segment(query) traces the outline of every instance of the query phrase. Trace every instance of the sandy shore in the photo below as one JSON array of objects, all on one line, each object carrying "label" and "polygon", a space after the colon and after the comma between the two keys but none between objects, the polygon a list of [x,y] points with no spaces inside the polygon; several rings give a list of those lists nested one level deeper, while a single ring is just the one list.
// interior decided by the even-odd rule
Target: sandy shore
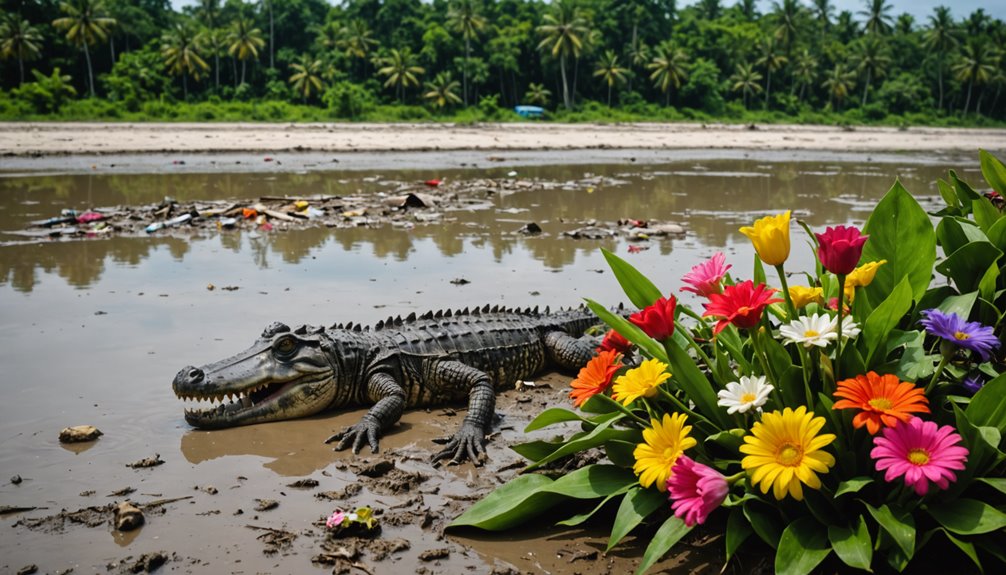
[{"label": "sandy shore", "polygon": [[675,149],[830,150],[860,152],[883,151],[971,151],[981,148],[1000,152],[1006,150],[1006,129],[896,128],[876,127],[848,129],[826,126],[766,125],[755,126],[711,124],[564,124],[542,123],[486,124],[463,126],[448,124],[285,124],[155,123],[133,124],[103,123],[0,123],[0,156],[49,156],[87,154],[121,154],[186,152],[313,151],[317,152],[479,150]]}]

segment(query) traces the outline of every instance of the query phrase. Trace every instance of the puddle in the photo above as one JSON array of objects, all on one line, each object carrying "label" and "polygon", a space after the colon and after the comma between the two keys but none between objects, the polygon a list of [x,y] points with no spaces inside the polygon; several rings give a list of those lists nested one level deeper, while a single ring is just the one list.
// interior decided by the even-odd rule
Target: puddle
[{"label": "puddle", "polygon": [[[519,471],[519,458],[505,446],[527,438],[520,430],[545,405],[565,405],[566,376],[547,375],[527,398],[512,390],[500,397],[498,434],[489,445],[490,466],[435,468],[428,463],[434,440],[455,429],[463,415],[454,408],[410,411],[383,441],[380,455],[333,453],[322,440],[360,417],[361,411],[214,432],[196,431],[187,426],[169,384],[181,365],[208,363],[243,349],[273,320],[291,324],[374,323],[391,315],[485,305],[559,307],[577,305],[587,296],[612,305],[624,300],[599,251],[603,247],[624,256],[666,290],[679,290],[681,274],[716,250],[726,251],[736,277],[749,276],[752,262],[739,226],[787,207],[813,227],[862,222],[864,208],[884,194],[897,175],[910,191],[929,198],[937,194],[933,182],[951,167],[976,186],[982,180],[972,161],[923,156],[894,156],[891,163],[846,155],[704,158],[694,153],[674,161],[597,156],[594,163],[549,165],[540,153],[531,161],[471,168],[471,155],[410,155],[407,171],[401,159],[358,166],[311,166],[298,172],[224,171],[227,163],[205,156],[181,173],[126,173],[19,169],[0,176],[0,231],[23,230],[29,221],[58,214],[62,209],[157,204],[167,195],[179,200],[255,200],[264,196],[384,194],[400,182],[518,177],[563,183],[601,177],[619,181],[593,186],[575,184],[485,197],[485,207],[445,211],[439,219],[404,229],[381,223],[350,228],[315,227],[273,231],[208,229],[184,236],[138,236],[48,241],[0,234],[0,394],[0,505],[39,508],[1,516],[9,529],[0,546],[0,570],[11,573],[33,562],[43,571],[114,571],[146,553],[166,551],[167,569],[179,572],[330,572],[332,567],[310,562],[323,548],[317,521],[337,507],[368,504],[383,511],[384,539],[405,539],[410,545],[375,561],[379,550],[362,548],[357,560],[375,573],[414,572],[418,564],[432,572],[480,572],[621,573],[631,571],[643,552],[639,543],[605,557],[606,533],[593,524],[582,530],[537,528],[504,534],[465,532],[443,538],[439,530],[472,500]],[[17,522],[109,504],[125,498],[141,504],[177,498],[148,512],[146,526],[125,535],[108,524],[31,528]],[[565,233],[586,223],[653,218],[682,225],[686,235],[637,241],[620,236],[599,240],[569,238]],[[661,567],[713,573],[722,567],[721,545],[710,531],[691,540]],[[56,439],[60,428],[95,424],[105,435],[86,448],[65,449]],[[354,473],[355,461],[394,460],[397,475],[366,482]],[[793,226],[793,271],[813,264],[802,229]],[[272,550],[260,537],[278,530],[297,536]],[[150,469],[130,469],[127,464],[157,454],[166,463]],[[529,221],[539,224],[542,233],[528,237],[514,232]],[[276,509],[255,512],[256,498],[277,500]],[[289,486],[305,477],[319,482],[314,489]],[[129,487],[135,490],[126,497],[108,496]]]}]

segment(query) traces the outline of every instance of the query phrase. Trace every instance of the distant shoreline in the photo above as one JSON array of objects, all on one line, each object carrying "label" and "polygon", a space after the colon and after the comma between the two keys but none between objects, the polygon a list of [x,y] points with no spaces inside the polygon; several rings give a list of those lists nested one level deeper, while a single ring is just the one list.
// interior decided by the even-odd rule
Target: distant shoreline
[{"label": "distant shoreline", "polygon": [[240,152],[410,152],[476,150],[480,151],[613,150],[679,150],[718,149],[832,151],[854,152],[975,151],[981,147],[1000,155],[1006,152],[1006,129],[999,128],[873,127],[846,128],[816,125],[755,125],[676,123],[563,124],[538,122],[465,125],[448,124],[262,123],[76,123],[0,122],[0,166],[4,157],[42,157],[84,155]]}]

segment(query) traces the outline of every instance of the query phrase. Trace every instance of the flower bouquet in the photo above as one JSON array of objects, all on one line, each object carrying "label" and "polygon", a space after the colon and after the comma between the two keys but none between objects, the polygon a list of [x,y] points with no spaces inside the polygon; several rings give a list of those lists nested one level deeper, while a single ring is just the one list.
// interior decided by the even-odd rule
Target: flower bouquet
[{"label": "flower bouquet", "polygon": [[[1006,303],[1006,278],[1001,274],[1006,248],[1006,218],[997,192],[978,193],[952,173],[938,187],[946,207],[930,215],[897,181],[860,228],[839,225],[815,233],[804,225],[817,256],[814,270],[789,270],[791,213],[765,217],[742,229],[756,252],[753,278],[735,281],[721,252],[684,275],[681,290],[693,293],[703,309],[692,309],[661,291],[632,266],[609,252],[604,254],[627,296],[641,311],[626,318],[589,299],[588,304],[611,328],[594,357],[573,382],[570,396],[576,409],[548,408],[529,424],[528,431],[563,423],[580,429],[562,440],[529,442],[512,448],[530,461],[526,471],[475,504],[451,524],[499,531],[519,525],[566,501],[590,502],[585,512],[558,522],[575,526],[595,517],[613,517],[608,551],[635,529],[651,535],[638,572],[645,572],[691,530],[711,517],[724,529],[727,563],[740,551],[762,545],[773,553],[777,573],[808,573],[828,559],[838,568],[904,570],[925,546],[943,545],[982,570],[1002,570],[1006,562],[1006,379],[999,349]],[[554,479],[534,471],[570,454],[600,448],[607,458]],[[981,171],[994,190],[1006,190],[1006,166],[983,150]]]},{"label": "flower bouquet", "polygon": [[337,508],[325,521],[325,526],[330,537],[334,538],[351,537],[371,537],[380,533],[381,527],[371,507],[362,506],[353,511],[347,511]]}]

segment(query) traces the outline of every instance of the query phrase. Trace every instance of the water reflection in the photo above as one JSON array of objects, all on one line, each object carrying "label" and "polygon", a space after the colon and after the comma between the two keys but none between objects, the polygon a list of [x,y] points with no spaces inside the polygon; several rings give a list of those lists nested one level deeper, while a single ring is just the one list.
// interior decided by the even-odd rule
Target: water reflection
[{"label": "water reflection", "polygon": [[[574,264],[578,253],[617,247],[617,240],[572,240],[562,234],[592,220],[656,219],[681,223],[688,232],[688,241],[718,249],[739,240],[737,229],[758,215],[787,208],[814,227],[862,221],[869,206],[887,191],[896,176],[915,194],[933,195],[933,182],[952,166],[790,161],[771,163],[755,159],[723,159],[634,166],[622,164],[601,165],[529,166],[520,168],[520,177],[566,182],[596,176],[612,177],[618,182],[588,188],[568,186],[553,190],[490,195],[488,208],[444,212],[438,221],[405,229],[388,225],[347,229],[314,228],[276,233],[221,232],[209,230],[191,240],[171,237],[121,238],[21,243],[19,236],[3,235],[9,243],[0,248],[0,283],[23,293],[36,288],[40,271],[55,273],[76,288],[87,288],[99,280],[109,264],[136,267],[158,250],[166,248],[177,262],[184,262],[192,243],[209,242],[222,248],[227,257],[250,258],[259,269],[298,264],[316,256],[330,242],[348,252],[369,251],[379,260],[407,261],[418,242],[432,241],[444,258],[458,256],[469,246],[489,250],[497,263],[519,248],[551,270]],[[170,195],[180,201],[224,199],[246,200],[269,196],[351,195],[388,192],[404,182],[415,182],[430,174],[417,171],[387,172],[380,174],[320,171],[303,173],[94,174],[0,178],[0,230],[22,230],[29,221],[58,214],[61,209],[153,204]],[[438,177],[459,179],[505,177],[505,167],[482,170],[439,170]],[[545,232],[539,237],[523,237],[514,232],[527,222],[537,222]],[[673,241],[664,239],[652,247],[665,255],[673,252]],[[981,182],[977,172],[963,172],[963,178]]]}]

